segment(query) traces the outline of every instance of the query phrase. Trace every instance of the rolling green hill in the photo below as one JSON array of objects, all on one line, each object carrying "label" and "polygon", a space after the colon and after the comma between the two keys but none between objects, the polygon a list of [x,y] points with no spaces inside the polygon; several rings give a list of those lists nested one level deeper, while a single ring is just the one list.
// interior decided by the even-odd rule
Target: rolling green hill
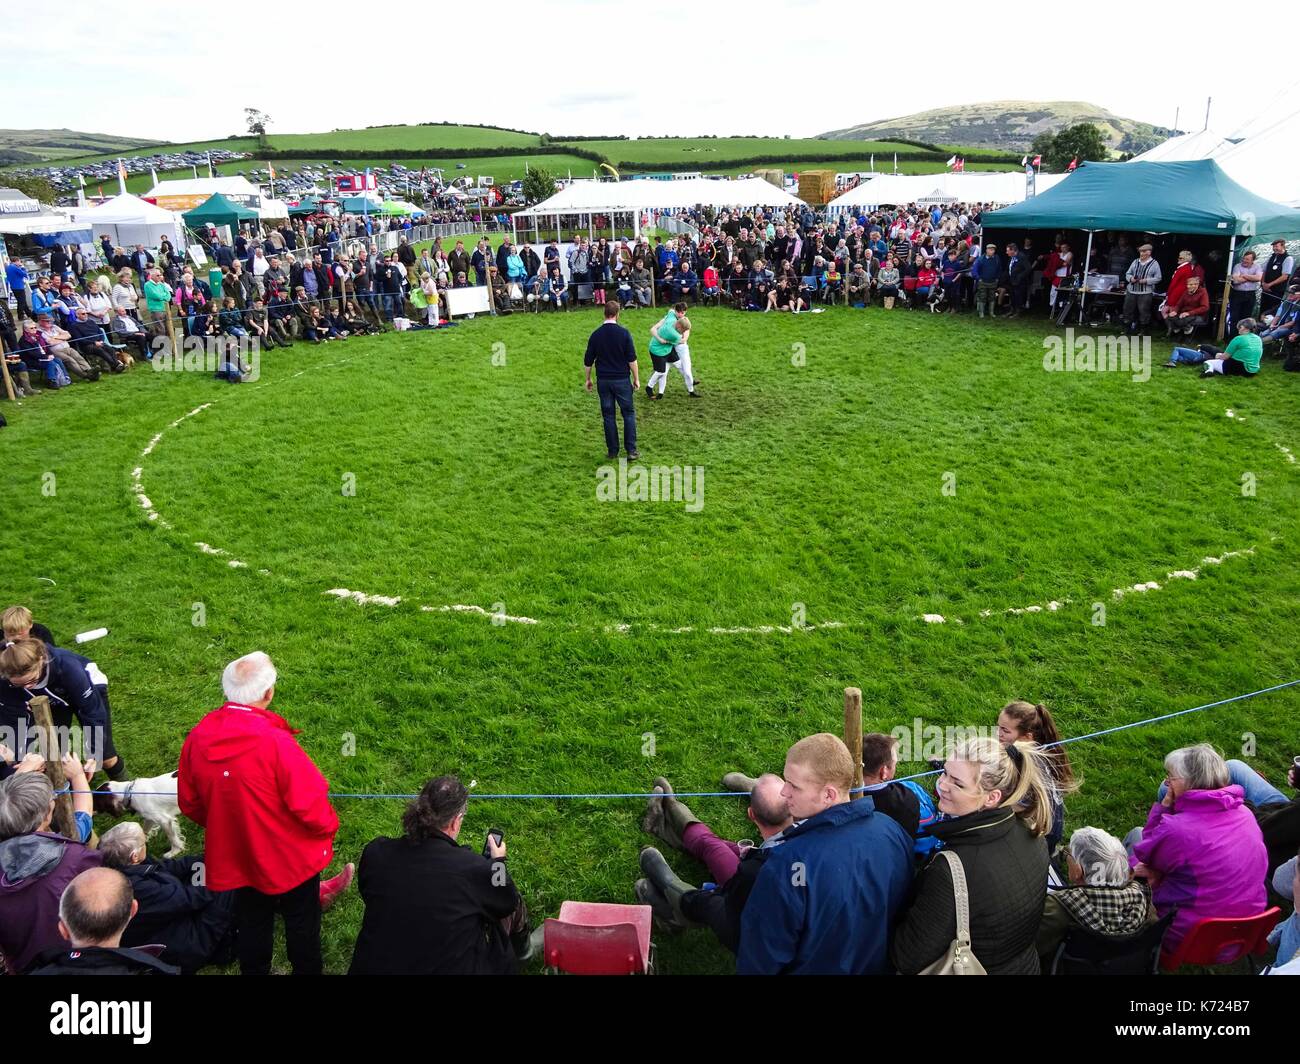
[{"label": "rolling green hill", "polygon": [[0,162],[35,164],[45,161],[55,162],[92,153],[116,153],[160,143],[140,138],[129,138],[59,129],[55,130],[47,129],[25,130],[0,129]]},{"label": "rolling green hill", "polygon": [[899,137],[945,145],[969,145],[984,149],[1023,151],[1028,149],[1034,137],[1045,131],[1054,131],[1086,121],[1099,126],[1113,151],[1144,151],[1172,134],[1172,130],[1118,116],[1094,104],[1075,101],[992,101],[940,108],[905,116],[874,121],[825,133],[822,137],[833,140],[864,140]]}]

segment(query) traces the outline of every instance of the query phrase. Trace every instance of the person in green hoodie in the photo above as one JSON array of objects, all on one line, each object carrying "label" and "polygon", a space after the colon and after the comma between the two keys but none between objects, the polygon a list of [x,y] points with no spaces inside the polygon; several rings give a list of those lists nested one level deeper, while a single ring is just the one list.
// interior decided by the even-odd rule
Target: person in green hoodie
[{"label": "person in green hoodie", "polygon": [[1175,368],[1180,365],[1203,365],[1202,377],[1226,375],[1254,376],[1258,374],[1263,350],[1263,341],[1255,331],[1256,323],[1254,318],[1243,318],[1236,324],[1237,334],[1223,351],[1205,343],[1197,349],[1178,347],[1174,349],[1169,360],[1163,365],[1167,368]]},{"label": "person in green hoodie", "polygon": [[152,336],[162,336],[167,334],[166,324],[167,309],[172,299],[174,289],[163,280],[162,270],[155,268],[149,273],[149,278],[143,285],[148,320],[147,326]]}]

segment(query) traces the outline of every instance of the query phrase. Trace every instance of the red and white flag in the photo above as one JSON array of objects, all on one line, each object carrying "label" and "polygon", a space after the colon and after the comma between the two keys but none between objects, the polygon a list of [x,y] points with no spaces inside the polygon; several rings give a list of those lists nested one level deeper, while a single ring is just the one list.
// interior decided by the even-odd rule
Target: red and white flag
[{"label": "red and white flag", "polygon": [[1033,159],[1033,165],[1036,167],[1041,167],[1042,161],[1041,155],[1036,155]]},{"label": "red and white flag", "polygon": [[1068,165],[1066,169],[1067,172],[1072,172],[1077,168],[1078,162],[1077,156],[1072,159],[1072,161]]}]

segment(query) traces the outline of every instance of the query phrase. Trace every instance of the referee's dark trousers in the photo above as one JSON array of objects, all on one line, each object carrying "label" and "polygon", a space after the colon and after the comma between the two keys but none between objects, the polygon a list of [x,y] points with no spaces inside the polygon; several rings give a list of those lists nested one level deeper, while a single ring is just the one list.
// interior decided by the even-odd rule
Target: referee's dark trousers
[{"label": "referee's dark trousers", "polygon": [[624,442],[627,452],[636,452],[636,424],[632,386],[630,376],[625,374],[621,377],[597,377],[596,385],[601,407],[607,451],[611,456],[619,453],[619,437],[616,419],[616,405],[622,413]]}]

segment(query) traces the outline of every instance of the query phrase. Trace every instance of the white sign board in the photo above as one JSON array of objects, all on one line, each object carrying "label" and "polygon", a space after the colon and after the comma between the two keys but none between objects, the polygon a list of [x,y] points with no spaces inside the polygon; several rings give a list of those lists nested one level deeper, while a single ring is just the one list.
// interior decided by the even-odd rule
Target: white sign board
[{"label": "white sign board", "polygon": [[447,305],[449,318],[474,313],[488,313],[490,309],[489,292],[486,286],[481,287],[451,288],[446,290]]},{"label": "white sign board", "polygon": [[197,244],[190,244],[186,250],[195,265],[201,267],[207,264],[206,255],[202,247]]}]

